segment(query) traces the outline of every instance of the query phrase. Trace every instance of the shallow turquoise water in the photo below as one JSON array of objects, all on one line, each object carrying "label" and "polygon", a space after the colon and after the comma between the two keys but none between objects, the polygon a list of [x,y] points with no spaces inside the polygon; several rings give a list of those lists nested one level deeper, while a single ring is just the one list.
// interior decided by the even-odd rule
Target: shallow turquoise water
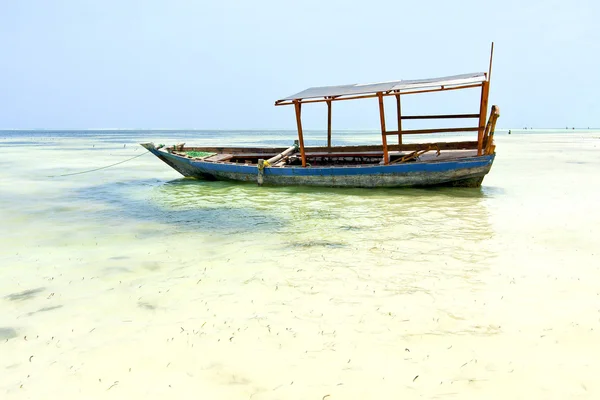
[{"label": "shallow turquoise water", "polygon": [[[600,320],[598,241],[600,230],[599,196],[600,138],[599,132],[498,132],[496,162],[481,189],[384,189],[260,188],[254,185],[186,180],[150,154],[111,168],[82,175],[60,176],[112,164],[143,153],[136,142],[288,146],[294,139],[293,132],[57,131],[11,132],[0,132],[0,219],[0,393],[17,398],[62,397],[91,398],[108,396],[161,398],[196,393],[212,398],[350,398],[389,398],[390,393],[454,398],[513,397],[561,398],[599,394],[597,361]],[[380,135],[367,132],[334,132],[335,144],[379,143]],[[325,144],[323,132],[307,132],[307,145]]]}]

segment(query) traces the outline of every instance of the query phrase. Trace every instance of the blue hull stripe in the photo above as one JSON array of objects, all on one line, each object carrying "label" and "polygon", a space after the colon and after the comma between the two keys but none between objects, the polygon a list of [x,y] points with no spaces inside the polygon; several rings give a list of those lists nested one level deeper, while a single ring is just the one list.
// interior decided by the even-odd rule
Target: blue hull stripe
[{"label": "blue hull stripe", "polygon": [[[487,166],[493,162],[495,155],[485,155],[456,161],[447,161],[424,163],[408,163],[393,165],[351,166],[352,167],[301,167],[265,168],[264,175],[290,176],[338,176],[361,175],[400,174],[405,174],[423,172],[444,172],[469,168],[474,168]],[[196,168],[205,173],[218,172],[224,172],[257,175],[257,167],[255,166],[197,161],[154,150],[152,151],[155,155],[164,157],[176,163],[184,163]]]}]

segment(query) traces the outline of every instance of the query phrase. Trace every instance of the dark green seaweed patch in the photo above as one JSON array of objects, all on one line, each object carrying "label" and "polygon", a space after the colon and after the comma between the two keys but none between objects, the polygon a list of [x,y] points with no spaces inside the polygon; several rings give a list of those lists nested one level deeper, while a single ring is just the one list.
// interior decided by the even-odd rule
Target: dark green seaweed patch
[{"label": "dark green seaweed patch", "polygon": [[11,339],[15,337],[17,337],[17,331],[13,328],[6,328],[0,327],[0,340],[6,340]]},{"label": "dark green seaweed patch", "polygon": [[156,308],[156,306],[152,304],[145,302],[138,302],[138,306],[141,308],[148,310],[155,310]]},{"label": "dark green seaweed patch", "polygon": [[7,295],[6,298],[11,301],[21,301],[28,300],[32,298],[39,293],[40,293],[46,289],[43,287],[38,287],[40,288],[31,289],[20,292]]},{"label": "dark green seaweed patch", "polygon": [[61,305],[56,305],[58,306],[44,307],[43,308],[36,310],[38,311],[31,312],[26,315],[31,316],[38,313],[50,311],[64,307]]}]

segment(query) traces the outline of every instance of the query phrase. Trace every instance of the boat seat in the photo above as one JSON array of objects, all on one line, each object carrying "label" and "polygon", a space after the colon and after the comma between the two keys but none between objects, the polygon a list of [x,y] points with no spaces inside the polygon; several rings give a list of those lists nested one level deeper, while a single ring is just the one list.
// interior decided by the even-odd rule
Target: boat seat
[{"label": "boat seat", "polygon": [[230,159],[235,155],[231,154],[217,154],[215,155],[214,155],[204,159],[203,161],[221,162],[226,161]]}]

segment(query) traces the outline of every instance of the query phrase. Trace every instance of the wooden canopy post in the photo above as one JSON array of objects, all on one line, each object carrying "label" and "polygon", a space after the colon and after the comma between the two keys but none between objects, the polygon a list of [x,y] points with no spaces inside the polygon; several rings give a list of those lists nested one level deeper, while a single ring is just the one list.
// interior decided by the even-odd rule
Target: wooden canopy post
[{"label": "wooden canopy post", "polygon": [[304,146],[302,126],[301,119],[301,104],[299,100],[294,100],[294,104],[295,108],[297,125],[300,150],[302,163],[302,167],[306,167],[306,158]]},{"label": "wooden canopy post", "polygon": [[481,97],[480,106],[480,113],[478,129],[478,140],[477,155],[480,156],[482,155],[484,133],[486,122],[486,118],[488,102],[489,88],[489,83],[487,80],[482,83]]},{"label": "wooden canopy post", "polygon": [[327,144],[328,148],[331,148],[331,125],[332,113],[331,115],[332,104],[331,100],[328,100],[327,103],[328,111],[328,115],[327,134]]},{"label": "wooden canopy post", "polygon": [[398,122],[397,124],[398,128],[397,129],[399,133],[398,136],[398,144],[402,144],[402,126],[401,109],[401,105],[400,94],[396,94],[395,97],[396,97],[397,113],[397,118]]},{"label": "wooden canopy post", "polygon": [[379,103],[380,119],[382,135],[383,157],[384,165],[387,165],[389,162],[388,150],[387,145],[386,128],[385,123],[385,117],[383,97],[382,91],[377,93]]},{"label": "wooden canopy post", "polygon": [[487,110],[488,105],[489,89],[491,78],[492,67],[493,59],[494,43],[492,42],[491,46],[489,66],[488,74],[486,74],[486,80],[482,83],[482,87],[480,107],[479,129],[478,134],[478,146],[477,153],[480,157],[483,153],[483,144],[485,131]]}]

